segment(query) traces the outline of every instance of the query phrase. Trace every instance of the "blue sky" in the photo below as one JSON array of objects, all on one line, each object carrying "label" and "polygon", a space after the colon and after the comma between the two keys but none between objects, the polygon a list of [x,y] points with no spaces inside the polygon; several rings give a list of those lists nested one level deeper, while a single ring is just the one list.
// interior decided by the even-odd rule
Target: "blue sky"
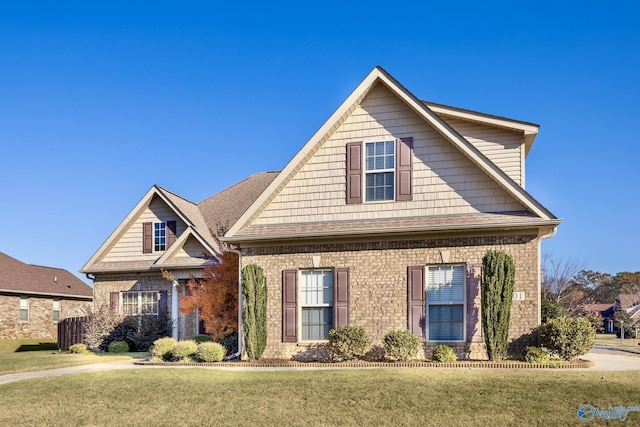
[{"label": "blue sky", "polygon": [[197,202],[257,171],[280,170],[376,64],[381,66],[421,99],[541,124],[540,132],[527,161],[527,190],[563,221],[556,236],[542,245],[557,258],[578,260],[585,268],[611,273],[640,270],[638,250],[640,198],[640,145],[635,139],[634,125],[640,117],[640,26],[636,23],[640,7],[634,2],[485,2],[322,2],[302,7],[302,2],[273,2],[221,7],[212,2],[25,2],[0,2],[0,220],[3,225],[0,250],[24,262],[64,268],[76,273],[154,183]]}]

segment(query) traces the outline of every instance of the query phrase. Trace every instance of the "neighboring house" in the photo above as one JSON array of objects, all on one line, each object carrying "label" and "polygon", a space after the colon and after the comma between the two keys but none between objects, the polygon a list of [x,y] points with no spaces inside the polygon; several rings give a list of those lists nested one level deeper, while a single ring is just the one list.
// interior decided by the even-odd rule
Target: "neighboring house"
[{"label": "neighboring house", "polygon": [[[185,284],[191,277],[201,278],[203,269],[221,253],[215,234],[235,221],[272,180],[277,173],[259,173],[197,204],[186,200],[158,186],[153,186],[85,265],[81,271],[93,280],[96,309],[105,304],[113,310],[127,316],[149,315],[169,318],[172,322],[172,334],[175,338],[188,339],[200,332],[200,325],[197,319],[197,313],[186,315],[179,314],[179,296],[185,292]],[[163,277],[163,271],[169,272],[174,281]]]},{"label": "neighboring house", "polygon": [[583,309],[588,312],[595,313],[603,319],[603,327],[605,333],[612,333],[616,330],[618,330],[620,325],[614,323],[614,316],[616,312],[623,310],[629,313],[632,323],[624,326],[631,329],[640,327],[640,294],[620,294],[613,304],[586,304]]},{"label": "neighboring house", "polygon": [[[483,255],[490,249],[504,249],[515,259],[516,273],[510,332],[514,351],[538,343],[537,329],[540,323],[540,241],[553,235],[560,221],[525,190],[525,161],[538,131],[538,125],[419,100],[384,70],[376,66],[280,173],[258,174],[196,205],[154,186],[81,271],[93,275],[96,305],[110,302],[122,312],[125,301],[148,298],[159,307],[171,307],[171,318],[179,320],[177,300],[185,279],[199,272],[220,250],[213,233],[230,226],[220,240],[242,251],[242,265],[256,264],[264,268],[268,289],[268,338],[264,357],[288,357],[314,350],[317,345],[326,343],[329,330],[340,325],[360,325],[377,344],[389,330],[408,329],[423,339],[426,356],[437,343],[451,344],[462,357],[486,358],[481,328],[479,282]],[[182,338],[198,331],[196,327],[182,327],[182,321],[173,335]],[[160,269],[170,269],[177,281],[172,284],[161,278]]]},{"label": "neighboring house", "polygon": [[243,265],[256,264],[264,268],[268,289],[268,339],[264,357],[288,357],[311,350],[318,343],[325,343],[330,329],[343,325],[360,325],[378,344],[389,330],[408,329],[425,341],[425,355],[440,342],[453,346],[462,357],[486,358],[481,329],[479,283],[483,255],[490,249],[503,249],[513,257],[516,265],[514,299],[511,312],[510,339],[515,352],[538,343],[537,329],[540,323],[540,241],[553,235],[560,221],[525,190],[525,160],[538,130],[538,125],[423,101],[412,94],[383,69],[376,67],[356,88],[223,237],[223,241],[241,248]]},{"label": "neighboring house", "polygon": [[91,287],[69,272],[63,269],[26,264],[5,254],[0,251],[0,338],[55,338],[57,334],[57,322],[63,318],[80,316],[84,315],[91,306],[93,298]]}]

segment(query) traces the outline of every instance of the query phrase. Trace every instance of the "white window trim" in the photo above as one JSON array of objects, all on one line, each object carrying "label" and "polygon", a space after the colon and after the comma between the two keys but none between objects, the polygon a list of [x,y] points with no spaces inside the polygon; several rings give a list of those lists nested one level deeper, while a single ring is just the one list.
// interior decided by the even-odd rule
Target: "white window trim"
[{"label": "white window trim", "polygon": [[[328,339],[324,340],[303,340],[303,327],[302,316],[303,308],[324,308],[329,307],[334,308],[333,299],[335,288],[335,283],[332,284],[332,299],[331,303],[317,304],[303,304],[303,297],[302,282],[303,272],[308,271],[322,271],[329,272],[331,276],[335,273],[333,268],[307,268],[298,270],[298,284],[299,282],[297,300],[300,301],[298,305],[298,325],[299,337],[298,341],[303,344],[322,343],[328,342]],[[332,326],[333,324],[333,318],[332,320]]]},{"label": "white window trim", "polygon": [[[30,320],[30,298],[26,297],[19,297],[19,321],[22,322],[29,322]],[[22,310],[26,310],[27,315],[27,319],[22,321],[21,316]],[[27,307],[23,307],[23,301],[27,301],[24,305]]]},{"label": "white window trim", "polygon": [[[119,302],[120,309],[120,313],[126,316],[158,316],[159,306],[159,296],[157,291],[121,291],[120,294],[120,304]],[[142,294],[146,294],[144,293],[156,294],[156,303],[155,301],[156,313],[142,313]],[[137,302],[136,314],[125,314],[124,294],[131,295],[135,293]]]},{"label": "white window trim", "polygon": [[[165,221],[157,221],[153,222],[153,231],[152,229],[153,237],[153,252],[165,252],[167,248],[167,222]],[[159,230],[164,229],[164,244],[157,244],[156,241],[156,227],[157,225],[161,226],[157,229]],[[162,249],[156,249],[156,247],[161,245],[165,247]]]},{"label": "white window trim", "polygon": [[[466,264],[452,263],[454,264],[431,264],[426,266],[425,277],[426,282],[425,287],[425,325],[424,330],[426,342],[437,343],[461,343],[467,341],[467,324],[468,320],[467,309],[467,289],[466,270],[467,272]],[[459,301],[453,302],[455,301],[436,303],[430,304],[428,300],[429,284],[429,267],[454,267],[458,266],[462,267],[464,276],[463,285],[463,300],[462,304],[463,316],[463,338],[460,340],[431,340],[429,337],[429,305],[460,305]]]},{"label": "white window trim", "polygon": [[[53,299],[52,318],[52,322],[57,322],[61,320],[62,313],[62,309],[61,300],[59,299]],[[55,315],[56,311],[58,314],[58,319],[55,319]],[[58,306],[56,309],[56,302]]]},{"label": "white window trim", "polygon": [[[397,159],[397,147],[396,138],[388,137],[383,137],[372,140],[366,140],[363,142],[362,157],[363,178],[362,179],[362,198],[364,203],[388,203],[396,201],[396,187],[397,183],[396,181],[397,173],[396,169]],[[393,172],[393,194],[391,199],[373,200],[368,200],[367,195],[367,174],[385,173],[386,172]],[[378,142],[391,142],[393,146],[393,168],[368,170],[367,167],[367,144],[374,144]]]}]

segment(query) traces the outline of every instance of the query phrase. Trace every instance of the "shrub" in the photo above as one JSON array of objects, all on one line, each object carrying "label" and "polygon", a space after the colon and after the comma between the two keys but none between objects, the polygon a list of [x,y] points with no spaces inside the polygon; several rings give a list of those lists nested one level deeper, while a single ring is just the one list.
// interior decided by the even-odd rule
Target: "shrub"
[{"label": "shrub", "polygon": [[225,350],[225,354],[228,355],[235,354],[238,350],[238,332],[231,332],[224,337],[219,343],[223,346]]},{"label": "shrub", "polygon": [[224,348],[221,344],[213,342],[203,342],[197,345],[196,357],[199,361],[206,362],[218,362],[222,360],[225,352]]},{"label": "shrub", "polygon": [[213,338],[211,336],[200,334],[201,335],[196,335],[191,339],[194,341],[198,344],[205,342],[213,342]]},{"label": "shrub", "polygon": [[574,318],[568,317],[560,317],[562,318],[552,319],[541,326],[541,337],[542,345],[548,349],[551,353],[556,355],[565,360],[570,361],[590,351],[594,343],[594,331],[588,319],[578,317]]},{"label": "shrub", "polygon": [[244,335],[245,350],[249,359],[254,360],[260,359],[266,347],[267,333],[267,320],[266,316],[267,298],[267,289],[266,280],[262,268],[254,264],[250,264],[242,269],[242,304],[243,310],[242,314]]},{"label": "shrub", "polygon": [[191,340],[187,340],[183,341],[178,341],[174,347],[171,352],[171,356],[173,360],[180,361],[187,361],[191,356],[195,355],[197,351],[198,345],[195,341]]},{"label": "shrub", "polygon": [[442,344],[436,346],[432,353],[431,362],[448,363],[457,362],[457,356],[454,350],[449,346]]},{"label": "shrub", "polygon": [[415,335],[406,329],[402,330],[392,331],[385,335],[383,339],[383,344],[385,357],[400,361],[406,361],[416,356],[420,346],[420,339]]},{"label": "shrub", "polygon": [[488,357],[492,361],[505,359],[507,357],[510,314],[513,296],[515,273],[515,267],[512,257],[503,251],[499,250],[490,250],[483,256],[481,283],[481,311],[482,323]]},{"label": "shrub", "polygon": [[170,337],[164,337],[156,340],[153,344],[150,350],[151,356],[159,358],[163,360],[169,360],[171,357],[173,348],[176,346],[177,342],[174,338]]},{"label": "shrub", "polygon": [[77,354],[83,354],[88,352],[87,345],[82,343],[77,343],[72,345],[71,345],[68,350],[70,353]]},{"label": "shrub", "polygon": [[342,360],[350,360],[363,357],[369,350],[371,343],[363,327],[357,326],[342,326],[329,331],[329,343],[330,349],[335,356]]},{"label": "shrub", "polygon": [[129,352],[129,346],[127,342],[125,341],[112,341],[109,345],[108,349],[109,353],[124,353]]},{"label": "shrub", "polygon": [[542,300],[541,305],[541,322],[544,323],[551,319],[566,316],[568,311],[560,304],[552,301],[546,300]]},{"label": "shrub", "polygon": [[529,363],[536,364],[544,364],[549,363],[550,359],[548,353],[544,348],[530,346],[525,348],[524,357],[525,361]]}]

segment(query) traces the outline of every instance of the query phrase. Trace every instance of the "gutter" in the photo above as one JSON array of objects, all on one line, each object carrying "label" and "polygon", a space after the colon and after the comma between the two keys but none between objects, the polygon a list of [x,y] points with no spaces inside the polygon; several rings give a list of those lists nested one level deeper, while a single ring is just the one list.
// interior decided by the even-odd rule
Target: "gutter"
[{"label": "gutter", "polygon": [[72,294],[52,293],[32,291],[28,291],[5,289],[0,289],[0,294],[25,295],[49,296],[54,297],[62,297],[74,299],[88,299],[92,300],[94,295],[78,295]]},{"label": "gutter", "polygon": [[228,246],[227,251],[234,253],[238,255],[238,341],[238,351],[231,355],[225,357],[224,360],[229,360],[239,358],[241,359],[244,351],[243,344],[243,339],[242,302],[242,255],[240,249],[234,249]]}]

